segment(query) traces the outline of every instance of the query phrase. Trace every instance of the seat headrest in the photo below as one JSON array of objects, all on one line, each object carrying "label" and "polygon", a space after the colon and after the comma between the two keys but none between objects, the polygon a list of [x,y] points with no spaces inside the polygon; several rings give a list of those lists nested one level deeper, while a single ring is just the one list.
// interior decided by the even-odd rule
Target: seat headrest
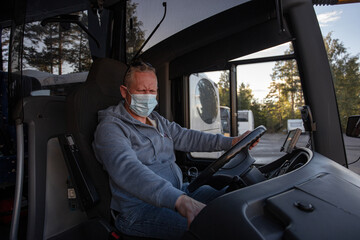
[{"label": "seat headrest", "polygon": [[123,80],[125,74],[127,69],[127,65],[119,61],[113,59],[105,58],[99,58],[94,61],[88,75],[86,82],[94,82],[98,85],[100,90],[104,95],[111,96],[118,96],[120,93],[120,85],[122,84]]}]

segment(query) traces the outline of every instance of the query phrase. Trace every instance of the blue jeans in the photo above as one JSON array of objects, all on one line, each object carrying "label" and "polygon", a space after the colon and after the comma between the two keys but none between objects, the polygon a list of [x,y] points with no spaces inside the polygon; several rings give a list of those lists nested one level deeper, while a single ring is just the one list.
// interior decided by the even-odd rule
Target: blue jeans
[{"label": "blue jeans", "polygon": [[[134,236],[155,238],[162,239],[180,239],[186,230],[187,228],[187,219],[183,217],[178,213],[173,210],[165,208],[161,208],[145,203],[135,208],[134,208],[132,212],[125,217],[118,216],[115,223],[116,227],[123,233],[127,235]],[[218,191],[207,185],[201,187],[192,193],[189,193],[187,189],[189,183],[185,183],[182,189],[186,194],[196,200],[205,204],[225,193],[225,190]]]}]

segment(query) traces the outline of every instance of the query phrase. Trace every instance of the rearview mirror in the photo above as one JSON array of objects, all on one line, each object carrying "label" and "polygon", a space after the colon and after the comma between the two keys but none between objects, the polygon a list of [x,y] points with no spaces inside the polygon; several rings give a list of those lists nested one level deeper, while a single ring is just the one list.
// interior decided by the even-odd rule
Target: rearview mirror
[{"label": "rearview mirror", "polygon": [[356,115],[358,116],[350,116],[348,119],[347,127],[346,130],[346,134],[347,136],[360,138],[360,115]]}]

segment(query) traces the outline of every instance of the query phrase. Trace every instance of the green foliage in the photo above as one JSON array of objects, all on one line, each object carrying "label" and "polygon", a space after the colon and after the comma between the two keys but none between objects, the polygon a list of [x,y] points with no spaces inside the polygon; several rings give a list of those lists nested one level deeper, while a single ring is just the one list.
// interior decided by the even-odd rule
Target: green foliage
[{"label": "green foliage", "polygon": [[[255,127],[262,124],[266,126],[269,132],[276,132],[285,130],[287,125],[287,120],[301,118],[301,114],[298,108],[304,105],[304,100],[297,65],[295,60],[277,61],[271,75],[272,80],[267,96],[262,103],[257,102],[253,97],[252,91],[248,85],[241,83],[238,89],[238,97],[237,99],[238,109],[252,109],[255,121]],[[328,54],[329,61],[332,71],[340,117],[343,130],[345,130],[348,117],[352,115],[358,115],[360,112],[360,70],[359,55],[351,56],[339,39],[332,39],[330,32],[324,39],[325,46]],[[230,106],[229,85],[229,74],[225,71],[221,76],[219,84],[220,102],[222,106]],[[288,54],[293,53],[293,48],[291,47],[283,53]]]},{"label": "green foliage", "polygon": [[[237,104],[239,110],[248,110],[248,109],[252,110],[254,117],[254,122],[255,126],[262,125],[266,125],[266,117],[263,104],[257,102],[253,95],[251,88],[243,83],[241,83],[238,89],[237,94]],[[221,75],[218,84],[220,103],[221,106],[225,106],[230,107],[230,91],[229,72],[225,70]]]},{"label": "green foliage", "polygon": [[221,73],[220,79],[218,83],[219,94],[220,102],[220,106],[225,106],[230,107],[230,87],[229,76],[229,72],[227,71],[225,71]]},{"label": "green foliage", "polygon": [[[300,80],[295,60],[280,61],[276,62],[271,75],[272,79],[268,94],[263,103],[260,103],[256,100],[249,85],[242,83],[238,86],[237,95],[237,100],[238,110],[244,110],[248,109],[252,110],[254,116],[255,126],[261,125],[265,125],[269,132],[277,132],[286,129],[286,125],[287,119],[297,118],[301,118],[300,111],[297,109],[304,104],[304,103]],[[229,78],[228,73],[224,72],[221,76],[219,83],[220,102],[222,106],[230,106],[229,85]],[[290,54],[294,50],[290,49],[285,52],[285,54]]]},{"label": "green foliage", "polygon": [[343,44],[339,39],[332,39],[330,32],[324,39],[325,46],[327,50],[329,62],[331,67],[339,111],[341,123],[343,130],[345,130],[348,117],[352,115],[358,115],[360,112],[360,70],[359,55],[354,56],[350,56]]},{"label": "green foliage", "polygon": [[254,126],[257,126],[262,125],[266,126],[267,124],[266,112],[264,110],[264,105],[260,103],[258,103],[256,99],[253,99],[250,108],[250,110],[252,110],[254,117]]},{"label": "green foliage", "polygon": [[[300,112],[298,109],[299,107],[304,105],[303,97],[300,79],[295,60],[287,60],[285,61],[280,61],[276,62],[271,75],[272,81],[270,85],[270,89],[268,94],[265,100],[268,118],[270,118],[266,120],[268,121],[267,127],[273,131],[278,131],[286,129],[288,119],[293,119],[301,117]],[[284,54],[289,54],[293,52],[293,48],[286,50]]]},{"label": "green foliage", "polygon": [[237,102],[238,110],[247,110],[251,108],[253,97],[252,91],[249,86],[249,85],[244,86],[246,85],[243,83],[241,83],[238,89],[238,95]]}]

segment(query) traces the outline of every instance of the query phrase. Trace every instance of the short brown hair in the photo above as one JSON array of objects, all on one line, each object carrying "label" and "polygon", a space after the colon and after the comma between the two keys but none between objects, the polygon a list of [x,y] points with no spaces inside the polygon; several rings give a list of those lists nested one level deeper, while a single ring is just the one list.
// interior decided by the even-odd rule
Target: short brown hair
[{"label": "short brown hair", "polygon": [[156,71],[155,69],[151,64],[144,62],[140,60],[141,61],[137,61],[130,64],[124,76],[123,85],[127,87],[129,87],[130,83],[132,82],[134,73],[137,72],[154,72],[156,75]]}]

